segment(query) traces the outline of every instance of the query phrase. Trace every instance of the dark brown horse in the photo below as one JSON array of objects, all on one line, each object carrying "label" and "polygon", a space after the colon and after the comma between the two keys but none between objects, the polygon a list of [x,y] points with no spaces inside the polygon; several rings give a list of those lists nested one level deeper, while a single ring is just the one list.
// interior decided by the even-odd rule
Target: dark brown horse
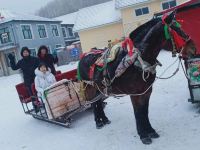
[{"label": "dark brown horse", "polygon": [[[144,144],[148,144],[152,143],[151,138],[158,138],[159,136],[156,131],[152,127],[149,120],[148,114],[149,102],[152,91],[152,85],[156,77],[156,73],[149,72],[142,69],[142,67],[138,66],[134,63],[128,67],[126,71],[119,77],[115,78],[111,84],[107,87],[108,95],[117,94],[123,94],[130,95],[134,111],[136,121],[137,131],[139,135],[141,140]],[[184,39],[187,40],[188,36],[178,27],[174,23],[175,19],[174,12],[164,19],[164,23],[160,18],[154,19],[146,23],[135,30],[129,35],[130,39],[134,42],[134,46],[140,51],[142,60],[148,63],[149,67],[155,65],[157,62],[157,57],[161,49],[166,48],[169,50],[174,48],[174,41],[166,40],[166,37],[164,28],[165,24],[173,30]],[[94,79],[98,88],[102,91],[104,86],[101,81],[105,78],[111,81],[115,75],[115,71],[117,67],[123,58],[127,55],[127,51],[123,50],[118,53],[118,57],[112,62],[108,64],[106,69],[107,71],[107,76],[99,75],[99,71],[95,70],[94,74],[98,74],[96,80]],[[87,76],[88,70],[86,70],[90,68],[85,68],[85,64],[90,62],[89,66],[95,61],[98,56],[88,55],[81,60],[79,65],[80,73],[84,81],[85,80],[89,80]],[[105,115],[102,108],[99,113]],[[184,51],[185,51],[189,48],[185,48]],[[177,48],[177,52],[181,52],[178,50]]]}]

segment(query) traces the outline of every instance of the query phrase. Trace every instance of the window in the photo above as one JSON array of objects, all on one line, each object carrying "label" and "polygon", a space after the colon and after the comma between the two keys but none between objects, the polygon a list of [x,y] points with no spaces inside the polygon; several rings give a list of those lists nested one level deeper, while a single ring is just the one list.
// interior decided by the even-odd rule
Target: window
[{"label": "window", "polygon": [[149,8],[148,7],[144,7],[144,8],[135,9],[135,12],[136,16],[145,15],[145,14],[149,14]]},{"label": "window", "polygon": [[73,37],[74,36],[72,27],[68,27],[68,33],[69,37]]},{"label": "window", "polygon": [[8,28],[7,27],[5,28],[0,29],[0,40],[2,44],[4,44],[10,42],[11,42],[10,33]]},{"label": "window", "polygon": [[169,9],[169,8],[177,6],[176,5],[176,0],[172,0],[172,1],[163,2],[162,5],[163,10]]},{"label": "window", "polygon": [[53,36],[59,36],[58,28],[57,25],[51,25]]},{"label": "window", "polygon": [[78,38],[79,36],[77,32],[76,33],[75,31],[74,36]]},{"label": "window", "polygon": [[21,25],[23,35],[24,39],[32,39],[32,35],[31,26],[29,25]]},{"label": "window", "polygon": [[52,53],[50,44],[48,47],[47,45],[48,49],[48,53],[51,54]]},{"label": "window", "polygon": [[60,29],[62,29],[63,36],[66,37],[67,37],[66,31],[64,27]]},{"label": "window", "polygon": [[36,50],[34,49],[29,49],[31,52],[31,56],[36,56],[37,54],[36,55]]},{"label": "window", "polygon": [[46,32],[45,25],[38,25],[37,28],[38,26],[39,37],[42,38],[46,38],[47,36]]},{"label": "window", "polygon": [[56,44],[56,48],[62,47],[62,45],[60,44]]}]

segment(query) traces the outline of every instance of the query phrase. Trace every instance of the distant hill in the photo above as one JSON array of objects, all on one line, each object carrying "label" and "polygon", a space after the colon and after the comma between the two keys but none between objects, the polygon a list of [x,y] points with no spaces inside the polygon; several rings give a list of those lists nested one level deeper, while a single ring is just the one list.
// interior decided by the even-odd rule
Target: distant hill
[{"label": "distant hill", "polygon": [[82,8],[98,4],[110,1],[111,0],[55,0],[51,2],[50,2],[45,6],[40,8],[36,13],[36,15],[38,15],[42,17],[52,18],[56,17],[70,13],[77,11]]}]

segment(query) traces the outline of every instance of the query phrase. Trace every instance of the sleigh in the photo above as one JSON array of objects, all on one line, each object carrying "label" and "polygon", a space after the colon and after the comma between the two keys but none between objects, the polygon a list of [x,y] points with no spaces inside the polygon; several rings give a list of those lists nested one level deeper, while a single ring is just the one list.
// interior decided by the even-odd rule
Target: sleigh
[{"label": "sleigh", "polygon": [[[85,95],[81,95],[80,91],[81,85],[81,83],[77,81],[76,77],[77,71],[76,69],[68,72],[63,72],[65,73],[58,72],[57,76],[56,74],[56,79],[58,82],[54,85],[50,87],[45,90],[45,95],[46,99],[45,101],[41,98],[37,96],[37,92],[36,92],[34,84],[32,86],[32,91],[34,95],[30,97],[26,88],[23,82],[15,86],[19,97],[20,102],[22,106],[24,113],[33,117],[33,118],[41,120],[47,122],[65,127],[70,127],[71,124],[73,119],[72,117],[76,114],[83,112],[90,108],[92,103],[97,101],[100,100],[104,100],[107,98],[103,95],[97,93],[94,97],[88,96],[88,94],[96,92],[96,91],[97,90],[92,87],[85,88],[85,90],[81,93]],[[32,105],[32,100],[39,103],[38,106],[39,109],[37,113],[36,112]]]}]

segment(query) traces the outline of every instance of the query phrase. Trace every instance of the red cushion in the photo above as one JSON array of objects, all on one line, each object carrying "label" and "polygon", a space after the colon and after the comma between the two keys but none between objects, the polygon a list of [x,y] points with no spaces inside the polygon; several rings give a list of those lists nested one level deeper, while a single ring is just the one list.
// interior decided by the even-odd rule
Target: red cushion
[{"label": "red cushion", "polygon": [[64,73],[58,74],[55,76],[56,80],[59,81],[63,79],[66,79],[71,80],[72,78],[72,80],[76,79],[77,71],[77,69],[75,69]]},{"label": "red cushion", "polygon": [[19,96],[21,102],[23,103],[27,103],[31,102],[31,98],[28,92],[27,88],[26,88],[24,83],[19,83],[21,84],[16,85],[16,89]]},{"label": "red cushion", "polygon": [[60,71],[56,71],[56,75],[61,74],[61,71],[59,70]]}]

